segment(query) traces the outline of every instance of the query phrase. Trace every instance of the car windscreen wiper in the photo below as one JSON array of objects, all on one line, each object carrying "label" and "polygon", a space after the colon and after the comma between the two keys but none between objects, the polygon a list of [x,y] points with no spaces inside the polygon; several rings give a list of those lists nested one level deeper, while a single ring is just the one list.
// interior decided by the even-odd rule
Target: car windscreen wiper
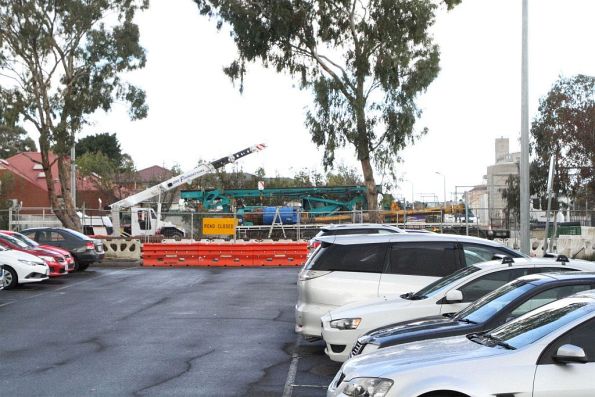
[{"label": "car windscreen wiper", "polygon": [[498,346],[504,347],[505,348],[509,350],[516,350],[516,347],[513,346],[490,334],[484,334],[483,337]]},{"label": "car windscreen wiper", "polygon": [[467,318],[457,318],[456,320],[460,322],[466,323],[469,324],[476,324],[478,323]]},{"label": "car windscreen wiper", "polygon": [[441,314],[445,317],[450,318],[452,319],[456,313],[443,313],[445,314]]},{"label": "car windscreen wiper", "polygon": [[489,334],[477,333],[472,333],[467,335],[467,338],[472,341],[480,344],[485,346],[492,345],[489,347],[496,346],[500,346],[505,348],[509,350],[516,350],[516,348],[504,341]]},{"label": "car windscreen wiper", "polygon": [[410,292],[400,295],[401,298],[404,299],[410,300],[412,298],[410,297],[414,295],[414,293],[412,292]]}]

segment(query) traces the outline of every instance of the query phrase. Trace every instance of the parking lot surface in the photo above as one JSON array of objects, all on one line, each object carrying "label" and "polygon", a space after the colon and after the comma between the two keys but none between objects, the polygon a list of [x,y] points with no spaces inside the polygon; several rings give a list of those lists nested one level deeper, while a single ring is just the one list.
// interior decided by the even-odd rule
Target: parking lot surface
[{"label": "parking lot surface", "polygon": [[322,343],[303,342],[294,332],[294,306],[297,298],[296,283],[298,269],[292,268],[120,268],[92,267],[86,272],[73,274],[43,283],[23,286],[11,291],[0,291],[0,389],[2,395],[19,396],[45,395],[52,396],[121,396],[125,395],[174,396],[324,396],[328,384],[339,368],[324,355]]}]

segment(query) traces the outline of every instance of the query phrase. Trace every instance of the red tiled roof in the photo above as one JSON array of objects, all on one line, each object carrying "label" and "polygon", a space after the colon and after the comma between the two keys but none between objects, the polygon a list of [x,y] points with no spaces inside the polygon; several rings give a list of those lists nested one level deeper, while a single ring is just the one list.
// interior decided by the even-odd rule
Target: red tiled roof
[{"label": "red tiled roof", "polygon": [[173,176],[173,172],[170,170],[160,166],[155,165],[150,167],[140,170],[136,173],[136,182],[142,183],[159,182],[165,181]]},{"label": "red tiled roof", "polygon": [[[41,167],[41,152],[23,152],[2,161],[0,163],[4,168],[27,180],[43,190],[48,191],[45,176]],[[82,177],[77,177],[77,190],[86,191],[98,190],[92,178]],[[60,185],[58,181],[58,166],[56,161],[57,156],[49,152],[49,158],[56,191],[59,195],[61,192]]]}]

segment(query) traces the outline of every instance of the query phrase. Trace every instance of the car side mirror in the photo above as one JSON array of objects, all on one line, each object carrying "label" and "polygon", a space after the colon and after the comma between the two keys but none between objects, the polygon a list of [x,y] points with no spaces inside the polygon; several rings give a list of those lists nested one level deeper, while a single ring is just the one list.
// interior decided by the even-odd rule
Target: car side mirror
[{"label": "car side mirror", "polygon": [[582,348],[575,345],[566,344],[559,347],[556,353],[553,357],[554,361],[564,364],[571,363],[587,363],[588,361],[586,354]]},{"label": "car side mirror", "polygon": [[463,293],[459,290],[451,290],[446,293],[445,300],[446,303],[453,303],[462,302],[463,300]]}]

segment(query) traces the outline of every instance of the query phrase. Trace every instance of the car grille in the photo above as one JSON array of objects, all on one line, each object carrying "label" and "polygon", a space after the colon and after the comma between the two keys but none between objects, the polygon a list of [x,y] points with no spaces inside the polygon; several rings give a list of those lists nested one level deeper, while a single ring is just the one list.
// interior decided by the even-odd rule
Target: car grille
[{"label": "car grille", "polygon": [[359,341],[357,341],[352,350],[350,356],[351,357],[361,354],[366,344]]}]

